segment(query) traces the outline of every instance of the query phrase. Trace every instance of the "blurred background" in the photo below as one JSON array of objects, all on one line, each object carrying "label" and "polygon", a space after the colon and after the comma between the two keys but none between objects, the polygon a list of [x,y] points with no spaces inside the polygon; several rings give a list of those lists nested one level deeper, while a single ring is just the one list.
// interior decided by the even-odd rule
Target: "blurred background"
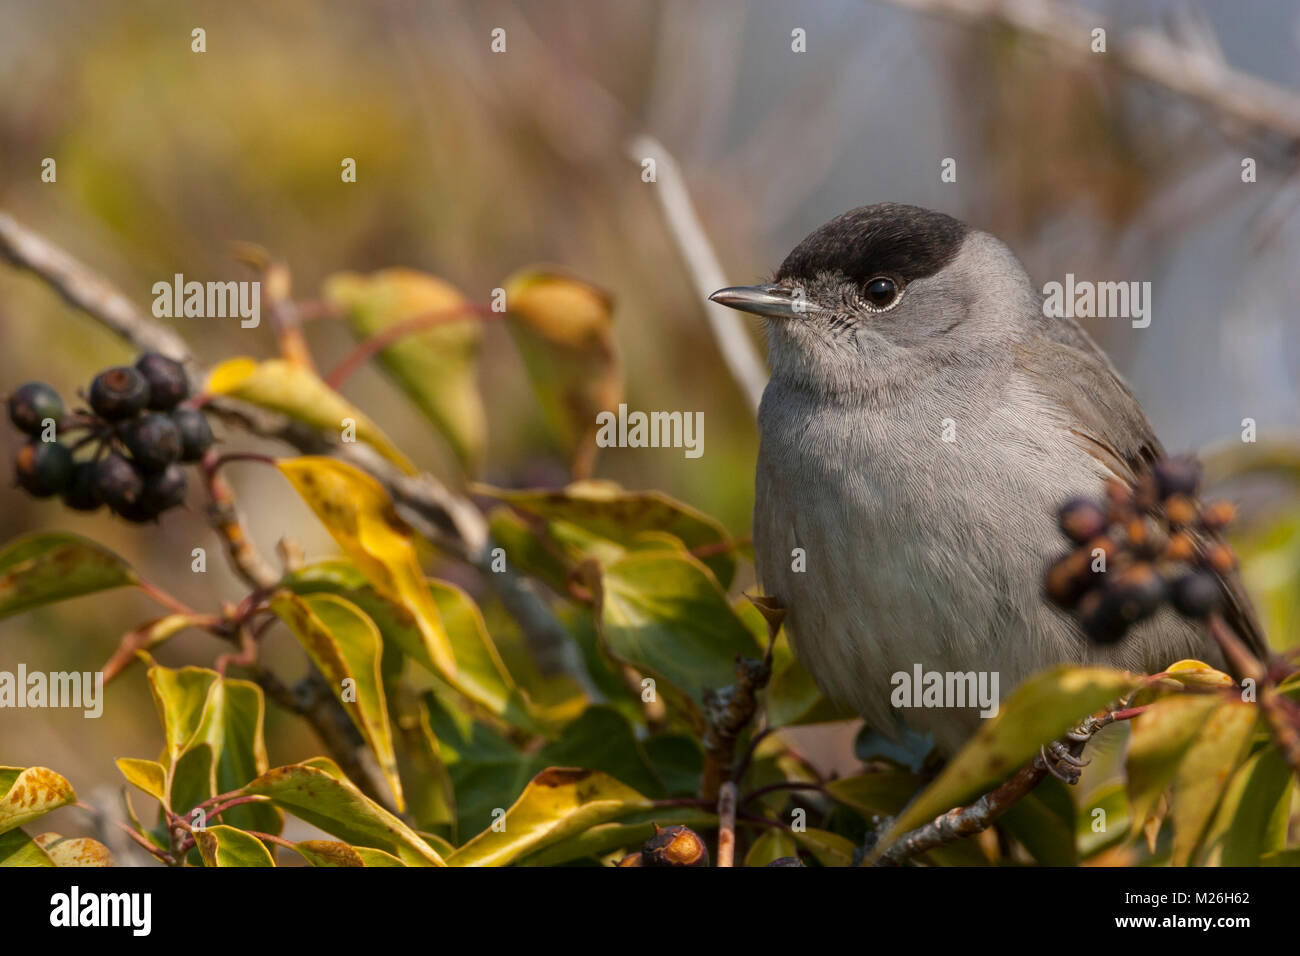
[{"label": "blurred background", "polygon": [[[1149,329],[1107,319],[1084,322],[1122,369],[1171,452],[1239,441],[1243,418],[1256,420],[1261,440],[1300,430],[1300,133],[1240,118],[1124,72],[1076,38],[1077,56],[1000,22],[927,15],[914,2],[685,0],[665,2],[285,2],[259,5],[0,1],[0,207],[104,274],[146,311],[153,283],[179,273],[200,281],[254,278],[230,253],[230,240],[257,242],[292,266],[295,297],[311,301],[332,272],[406,266],[441,276],[479,303],[519,267],[553,263],[609,291],[630,408],[704,412],[704,457],[651,449],[607,449],[595,473],[633,488],[660,488],[749,535],[756,437],[752,412],[711,337],[702,298],[629,141],[648,133],[673,154],[730,284],[761,280],[808,231],[855,205],[891,200],[937,208],[995,233],[1017,251],[1037,284],[1079,278],[1152,282],[1155,312]],[[1300,3],[1275,0],[1191,4],[1155,0],[1073,6],[1109,29],[1113,48],[1129,30],[1148,30],[1288,91],[1292,119],[1300,114]],[[198,608],[213,609],[245,590],[225,569],[197,498],[154,529],[72,512],[0,487],[0,542],[33,530],[74,530],[116,549],[150,578]],[[141,668],[111,686],[104,720],[58,711],[0,713],[0,761],[61,768],[83,792],[119,786],[115,755],[153,756],[161,740]],[[69,395],[133,351],[28,275],[0,267],[0,393],[37,378]],[[0,669],[65,670],[100,666],[124,631],[158,612],[142,595],[115,591],[0,621]],[[488,324],[480,376],[490,429],[483,479],[501,485],[559,484],[565,477],[509,335]],[[334,544],[280,476],[251,465],[228,471],[264,550],[289,533],[315,558],[334,554]],[[373,364],[344,388],[421,466],[460,481],[441,439]],[[234,320],[169,319],[206,366],[233,355],[274,355],[270,325],[243,331]],[[1250,499],[1268,503],[1266,560],[1247,571],[1295,608],[1286,584],[1300,560],[1300,523],[1277,519],[1287,491],[1268,488]],[[298,724],[278,728],[274,713],[268,735],[273,766],[319,750]],[[353,344],[339,323],[312,322],[307,335],[323,369],[333,366]],[[191,634],[159,652],[162,663],[212,663],[212,639]],[[189,551],[202,545],[212,554],[207,575],[189,573]],[[0,427],[0,458],[11,461],[21,437]],[[288,638],[277,643],[291,673],[304,662]],[[356,158],[357,183],[340,182],[342,158]],[[57,182],[40,181],[43,158],[57,159]],[[506,30],[506,53],[490,52],[491,30]],[[206,53],[190,52],[193,28],[206,30]],[[1257,182],[1242,183],[1242,158],[1256,160]],[[940,181],[943,159],[956,159],[957,182]],[[792,51],[794,29],[806,30],[806,52]]]}]

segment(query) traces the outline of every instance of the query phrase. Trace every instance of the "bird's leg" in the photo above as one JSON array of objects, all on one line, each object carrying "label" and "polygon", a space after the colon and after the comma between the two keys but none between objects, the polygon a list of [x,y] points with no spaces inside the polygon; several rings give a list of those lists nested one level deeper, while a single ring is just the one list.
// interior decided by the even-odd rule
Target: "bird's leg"
[{"label": "bird's leg", "polygon": [[1082,752],[1087,743],[1100,729],[1113,720],[1113,715],[1107,714],[1102,717],[1091,715],[1065,734],[1062,738],[1040,748],[1039,763],[1051,774],[1066,783],[1072,785],[1077,783],[1081,775],[1081,769],[1091,761],[1081,758]]}]

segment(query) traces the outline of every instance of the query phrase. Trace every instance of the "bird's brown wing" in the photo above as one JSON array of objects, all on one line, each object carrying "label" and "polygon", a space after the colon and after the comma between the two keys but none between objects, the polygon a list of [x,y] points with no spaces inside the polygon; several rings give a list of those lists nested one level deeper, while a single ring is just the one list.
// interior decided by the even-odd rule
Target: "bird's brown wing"
[{"label": "bird's brown wing", "polygon": [[[1039,386],[1044,397],[1058,405],[1077,443],[1132,487],[1141,473],[1165,452],[1140,406],[1104,354],[1077,324],[1068,319],[1049,321],[1042,337],[1016,351],[1016,364],[1030,384]],[[1238,573],[1220,576],[1228,598],[1223,617],[1256,656],[1267,657],[1266,643],[1251,602]]]}]

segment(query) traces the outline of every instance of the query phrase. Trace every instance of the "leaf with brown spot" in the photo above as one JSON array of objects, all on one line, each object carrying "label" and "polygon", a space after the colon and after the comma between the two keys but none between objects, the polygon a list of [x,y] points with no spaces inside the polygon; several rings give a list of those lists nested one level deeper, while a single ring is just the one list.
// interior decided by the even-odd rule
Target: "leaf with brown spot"
[{"label": "leaf with brown spot", "polygon": [[73,534],[55,533],[29,535],[10,542],[0,553],[0,618],[35,607],[104,590],[139,583],[135,573],[122,559],[91,541]]},{"label": "leaf with brown spot", "polygon": [[490,827],[470,840],[446,861],[453,866],[504,866],[520,857],[633,811],[651,807],[654,803],[636,791],[603,773],[571,768],[548,768],[535,776],[518,799],[505,813],[503,830]]},{"label": "leaf with brown spot", "polygon": [[293,848],[315,867],[363,867],[365,863],[355,849],[346,843],[336,841],[314,840],[296,842]]},{"label": "leaf with brown spot", "polygon": [[22,768],[12,767],[0,767],[0,835],[24,825],[60,807],[76,802],[77,796],[71,784],[62,776],[47,768],[41,767]]},{"label": "leaf with brown spot", "polygon": [[1178,766],[1173,785],[1171,808],[1174,836],[1171,863],[1176,866],[1192,864],[1204,834],[1234,773],[1246,756],[1259,716],[1259,708],[1254,704],[1238,700],[1230,700],[1219,705],[1200,726],[1198,735],[1188,748]]},{"label": "leaf with brown spot", "polygon": [[35,841],[59,867],[111,867],[116,864],[111,852],[104,844],[90,838],[63,837],[57,833],[47,832],[36,836]]}]

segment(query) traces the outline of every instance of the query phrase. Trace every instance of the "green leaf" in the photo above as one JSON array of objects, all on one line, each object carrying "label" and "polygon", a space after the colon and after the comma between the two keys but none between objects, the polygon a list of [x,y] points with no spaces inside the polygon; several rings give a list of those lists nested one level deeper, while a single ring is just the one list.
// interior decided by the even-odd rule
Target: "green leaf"
[{"label": "green leaf", "polygon": [[0,835],[37,819],[55,809],[76,802],[77,796],[71,784],[62,776],[47,768],[41,767],[23,768],[0,766]]},{"label": "green leaf", "polygon": [[652,801],[607,775],[597,771],[551,767],[535,776],[518,799],[505,813],[500,830],[490,827],[470,840],[448,859],[452,866],[493,866],[506,865],[521,856],[634,810],[650,807]]},{"label": "green leaf", "polygon": [[30,837],[23,830],[15,828],[0,834],[0,867],[55,867],[59,865]]},{"label": "green leaf", "polygon": [[355,849],[346,843],[337,841],[315,840],[296,842],[293,848],[314,867],[364,867],[365,863]]},{"label": "green leaf", "polygon": [[269,409],[314,426],[341,435],[347,422],[354,422],[356,439],[368,444],[403,471],[414,475],[417,469],[378,426],[367,416],[317,377],[311,369],[285,359],[273,359],[260,362],[251,358],[241,357],[225,361],[211,371],[205,390],[212,395],[228,396],[260,407]]},{"label": "green leaf", "polygon": [[271,854],[259,839],[234,827],[223,825],[215,825],[205,829],[194,831],[195,840],[205,866],[210,867],[271,867],[275,865]]},{"label": "green leaf", "polygon": [[47,832],[37,836],[34,842],[43,849],[57,867],[113,867],[114,859],[109,849],[103,844],[91,838],[79,837],[63,837],[57,833]]},{"label": "green leaf", "polygon": [[334,776],[319,767],[304,763],[276,768],[263,774],[244,788],[244,793],[267,795],[280,808],[353,845],[371,846],[394,854],[409,864],[424,866],[444,866],[443,859],[409,827],[398,818],[370,799],[348,781]]},{"label": "green leaf", "polygon": [[1125,673],[1101,668],[1085,668],[1063,665],[1026,678],[1003,704],[997,717],[982,722],[978,731],[926,789],[904,810],[878,844],[877,852],[885,850],[899,836],[1009,777],[1037,754],[1041,746],[1055,740],[1089,714],[1137,686],[1137,678]]},{"label": "green leaf", "polygon": [[365,867],[405,867],[410,865],[397,857],[378,849],[364,846],[357,846],[352,848],[362,862]]},{"label": "green leaf", "polygon": [[763,652],[735,613],[715,578],[699,561],[683,554],[668,552],[633,553],[606,568],[602,579],[601,612],[601,635],[611,654],[686,695],[696,720],[704,689],[717,689],[735,682],[735,656],[761,657]]},{"label": "green leaf", "polygon": [[10,542],[0,553],[0,618],[46,604],[104,590],[139,583],[135,573],[122,559],[91,541],[73,534],[54,533],[29,535]]},{"label": "green leaf", "polygon": [[1207,826],[1234,772],[1246,755],[1258,718],[1258,706],[1241,701],[1228,701],[1219,705],[1199,729],[1199,734],[1187,750],[1175,774],[1171,807],[1174,834],[1172,862],[1175,866],[1190,865]]},{"label": "green leaf", "polygon": [[1155,701],[1139,716],[1131,722],[1131,736],[1126,755],[1126,773],[1128,800],[1130,805],[1132,833],[1136,835],[1143,827],[1160,797],[1171,784],[1179,764],[1202,726],[1218,705],[1219,699],[1211,695],[1177,695]]},{"label": "green leaf", "polygon": [[716,827],[718,822],[713,814],[700,808],[682,807],[658,807],[650,810],[630,813],[614,822],[598,824],[567,838],[551,844],[536,853],[531,853],[517,861],[517,866],[540,867],[555,866],[581,859],[599,858],[621,848],[629,851],[639,848],[654,832],[654,826],[684,825],[698,830]]},{"label": "green leaf", "polygon": [[1124,781],[1116,780],[1095,790],[1080,807],[1075,820],[1076,844],[1080,858],[1087,859],[1128,837],[1131,829],[1131,812]]},{"label": "green leaf", "polygon": [[883,771],[843,778],[829,782],[826,786],[827,791],[839,802],[854,809],[870,822],[873,817],[886,817],[897,813],[922,786],[923,778],[919,775],[902,771]]},{"label": "green leaf", "polygon": [[362,611],[349,601],[335,595],[321,594],[300,598],[287,591],[279,591],[272,600],[270,607],[289,627],[324,676],[333,693],[374,754],[391,790],[399,813],[405,808],[380,668],[382,643],[378,628]]},{"label": "green leaf", "polygon": [[824,697],[810,674],[797,660],[791,659],[782,670],[775,671],[765,692],[768,721],[771,726],[786,726],[843,720],[851,716]]},{"label": "green leaf", "polygon": [[852,867],[856,848],[850,840],[838,834],[823,830],[811,828],[804,831],[789,831],[794,840],[803,848],[809,851],[823,867]]},{"label": "green leaf", "polygon": [[578,718],[565,727],[559,739],[546,745],[538,754],[538,762],[545,766],[581,766],[588,769],[601,771],[643,793],[655,796],[666,795],[665,788],[635,736],[626,718],[613,708],[595,705],[588,707]]},{"label": "green leaf", "polygon": [[345,310],[348,323],[361,340],[378,335],[396,324],[433,313],[447,314],[452,320],[400,338],[377,354],[380,364],[444,436],[466,469],[472,472],[482,456],[486,437],[486,418],[478,386],[477,367],[482,332],[480,322],[465,307],[469,304],[453,286],[441,280],[410,269],[390,268],[366,276],[345,272],[328,277],[324,285],[324,298]]},{"label": "green leaf", "polygon": [[575,566],[588,556],[608,562],[625,552],[655,543],[651,536],[668,535],[678,540],[687,550],[709,548],[715,551],[702,559],[724,588],[729,587],[735,574],[736,563],[732,548],[734,543],[724,525],[696,509],[657,491],[628,491],[609,481],[577,481],[561,490],[531,490],[509,491],[476,484],[475,492],[507,504],[517,512],[547,523],[551,535],[562,544],[570,566]]},{"label": "green leaf", "polygon": [[1295,789],[1295,778],[1292,769],[1279,750],[1270,746],[1255,753],[1236,771],[1225,793],[1205,842],[1206,862],[1210,865],[1237,866],[1256,866],[1266,855],[1286,849],[1289,813]]},{"label": "green leaf", "polygon": [[778,859],[798,856],[798,844],[790,833],[782,829],[770,828],[763,832],[750,848],[744,860],[744,867],[764,867]]},{"label": "green leaf", "polygon": [[999,825],[1022,845],[1038,863],[1047,866],[1074,866],[1079,862],[1075,833],[1076,822],[1071,795],[1059,781],[1049,778],[1012,805],[998,821]]},{"label": "green leaf", "polygon": [[548,428],[570,460],[574,474],[581,477],[591,473],[596,451],[596,414],[614,408],[622,393],[622,381],[614,345],[612,326],[612,301],[605,292],[572,277],[536,268],[516,273],[505,281],[508,327],[532,384]]}]

